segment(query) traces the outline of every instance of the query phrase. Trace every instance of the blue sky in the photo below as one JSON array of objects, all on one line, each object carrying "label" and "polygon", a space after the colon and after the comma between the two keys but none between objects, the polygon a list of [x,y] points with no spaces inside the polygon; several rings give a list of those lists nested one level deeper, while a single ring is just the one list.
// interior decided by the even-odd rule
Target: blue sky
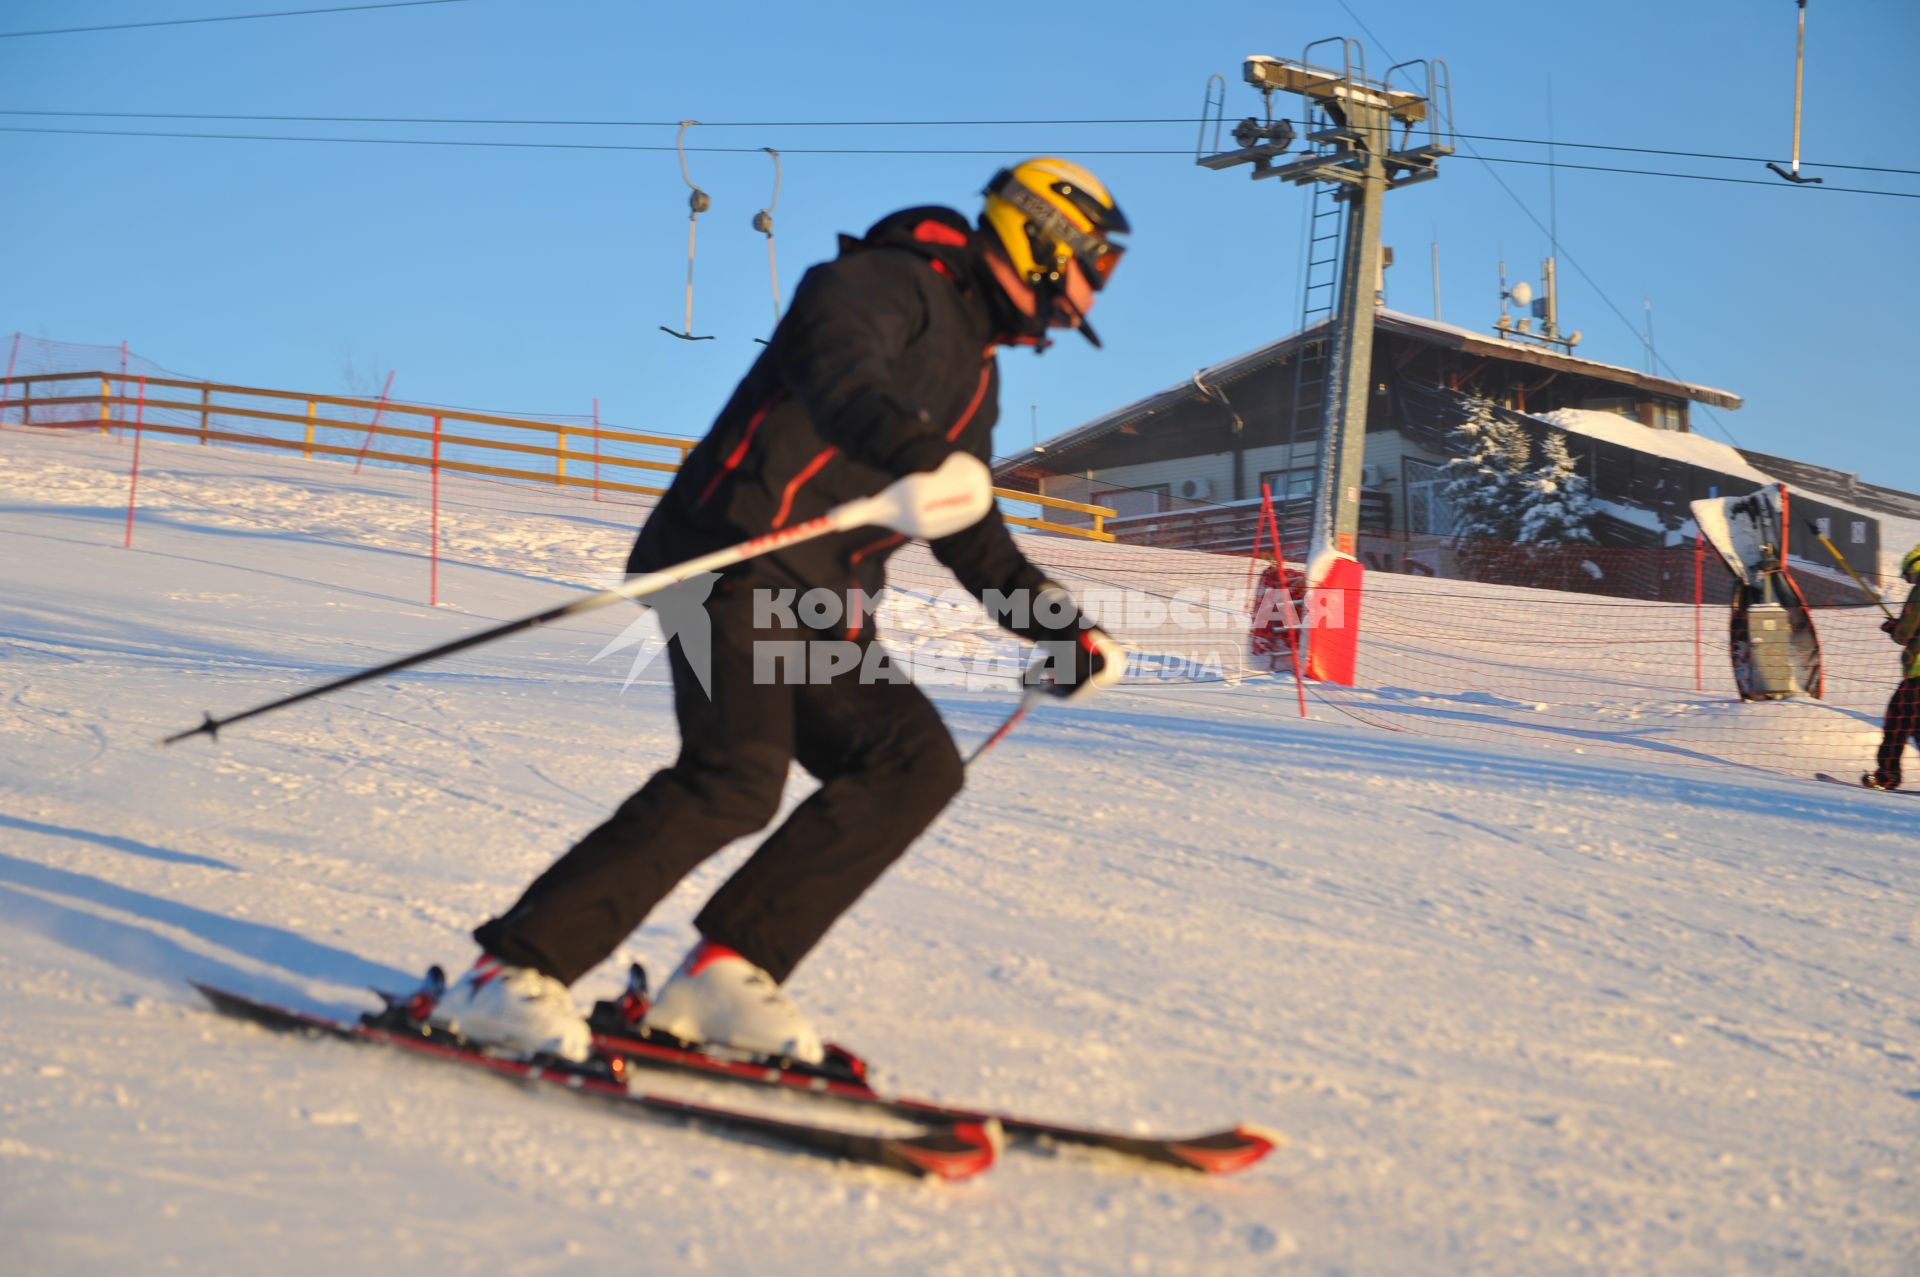
[{"label": "blue sky", "polygon": [[[660,122],[645,127],[95,118],[0,114],[4,127],[655,147],[656,151],[207,140],[0,131],[0,332],[117,345],[185,374],[288,389],[375,393],[391,368],[397,398],[533,413],[584,414],[597,396],[604,421],[667,434],[700,434],[753,356],[772,319],[765,241],[749,223],[773,192],[767,145],[784,153],[775,223],[782,293],[845,232],[909,203],[976,205],[979,185],[1004,159],[1065,153],[1105,176],[1136,226],[1133,250],[1098,309],[1105,352],[1079,342],[1005,356],[1000,452],[1057,432],[1296,328],[1305,191],[1194,167],[1195,124],[810,127],[816,121],[1191,120],[1211,72],[1229,77],[1229,120],[1258,108],[1238,69],[1247,53],[1294,57],[1321,36],[1359,37],[1372,69],[1427,56],[1449,62],[1462,149],[1436,181],[1389,197],[1390,306],[1432,314],[1431,243],[1439,242],[1443,318],[1484,331],[1498,314],[1497,263],[1533,282],[1558,230],[1563,326],[1584,331],[1580,355],[1643,369],[1646,298],[1657,350],[1673,375],[1740,393],[1746,407],[1696,416],[1698,432],[1920,492],[1920,438],[1910,385],[1920,200],[1787,187],[1756,162],[1579,149],[1577,142],[1786,160],[1791,138],[1795,7],[1791,0],[1701,0],[1541,6],[1421,0],[1305,0],[1289,4],[970,5],[942,11],[895,3],[657,5],[600,0],[463,0],[403,8],[0,40],[0,111]],[[1920,171],[1920,139],[1900,96],[1920,49],[1920,8],[1908,0],[1811,1],[1801,164],[1830,185],[1920,194],[1920,175],[1829,168],[1833,163]],[[0,32],[329,7],[333,0],[6,0]],[[657,331],[682,320],[687,209],[669,121],[715,121],[691,132],[691,165],[714,208],[701,217],[694,326],[717,340],[684,344]],[[1695,173],[1767,183],[1748,185],[1576,170],[1574,163]],[[1551,136],[1560,169],[1475,159],[1545,160]]]}]

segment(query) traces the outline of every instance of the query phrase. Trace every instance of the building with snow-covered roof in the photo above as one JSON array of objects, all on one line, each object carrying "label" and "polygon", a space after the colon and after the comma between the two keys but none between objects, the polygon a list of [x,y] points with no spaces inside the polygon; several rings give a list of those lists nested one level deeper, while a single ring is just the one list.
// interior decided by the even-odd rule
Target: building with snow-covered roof
[{"label": "building with snow-covered roof", "polygon": [[[1538,448],[1549,433],[1560,432],[1596,503],[1592,533],[1601,548],[1655,551],[1692,543],[1691,500],[1741,494],[1786,477],[1762,458],[1692,433],[1695,406],[1737,410],[1743,402],[1734,392],[1611,365],[1499,334],[1487,334],[1382,308],[1377,312],[1361,499],[1360,557],[1373,569],[1457,576],[1450,552],[1457,528],[1443,491],[1466,396],[1489,400],[1502,418],[1521,424]],[[1105,526],[1123,541],[1245,552],[1254,543],[1263,489],[1272,491],[1290,554],[1304,548],[1313,487],[1323,464],[1322,404],[1311,391],[1330,336],[1323,323],[1205,369],[1188,380],[1114,410],[998,465],[1000,483],[1115,509]],[[1841,503],[1829,488],[1810,484],[1796,494],[1796,515],[1824,521],[1861,571],[1878,570],[1880,517],[1860,502]],[[1670,597],[1692,587],[1692,570],[1675,555],[1672,567],[1640,574],[1628,593]]]}]

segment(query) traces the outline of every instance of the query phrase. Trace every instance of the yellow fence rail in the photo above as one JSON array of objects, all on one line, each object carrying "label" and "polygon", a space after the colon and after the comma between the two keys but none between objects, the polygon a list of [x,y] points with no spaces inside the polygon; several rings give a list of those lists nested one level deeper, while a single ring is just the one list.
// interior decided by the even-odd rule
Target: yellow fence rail
[{"label": "yellow fence rail", "polygon": [[[304,393],[165,378],[146,378],[141,397],[131,393],[135,380],[111,372],[87,371],[14,377],[0,391],[0,424],[53,428],[128,428],[136,411],[142,432],[220,443],[300,452],[304,457],[353,457],[388,465],[413,466],[488,477],[647,496],[661,496],[665,487],[639,481],[675,473],[697,440],[348,396]],[[1002,501],[1036,508],[1037,516],[1006,514],[1008,523],[1028,529],[1107,542],[1115,539],[1104,527],[1115,509],[1008,489],[994,490]],[[321,415],[322,408],[368,414],[368,420],[354,421]],[[422,444],[419,453],[393,451],[390,440]],[[327,441],[340,434],[362,436],[359,446]],[[443,454],[447,448],[467,450],[474,460],[450,459]],[[522,460],[550,458],[551,466],[530,470]],[[592,476],[569,469],[569,462],[595,467]],[[602,479],[602,468],[624,473],[625,479]],[[482,427],[495,437],[460,427]],[[272,427],[299,427],[274,433]]]}]

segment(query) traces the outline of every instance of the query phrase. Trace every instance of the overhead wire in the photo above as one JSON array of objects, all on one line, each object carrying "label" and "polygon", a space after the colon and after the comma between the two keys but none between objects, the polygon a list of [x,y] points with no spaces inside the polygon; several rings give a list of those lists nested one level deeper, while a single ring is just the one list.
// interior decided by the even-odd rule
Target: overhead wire
[{"label": "overhead wire", "polygon": [[[616,143],[510,141],[495,139],[421,139],[26,127],[0,125],[0,132],[174,139],[451,147],[455,148],[643,152],[678,151],[676,146]],[[65,112],[0,108],[0,115],[75,118],[208,119],[267,122],[602,127],[679,127],[679,121],[575,120],[450,117],[303,116],[138,112]],[[1073,126],[1193,123],[1192,117],[1087,118],[1050,120],[794,121],[716,122],[705,127],[768,127]],[[1602,165],[1584,165],[1481,154],[1468,144],[1467,153],[1487,166],[1489,175],[1542,233],[1552,233],[1491,166],[1507,164],[1788,189],[1758,179]],[[1754,157],[1655,148],[1455,133],[1459,140],[1479,139],[1518,145],[1539,145],[1735,162],[1754,162]],[[1005,154],[1005,147],[957,148],[901,147],[787,148],[788,154],[902,156]],[[1639,330],[1573,254],[1562,249],[1561,254],[1622,324],[1639,337]],[[1080,155],[1187,156],[1188,149],[1071,147],[1054,149]],[[1822,185],[1822,192],[1919,199],[1920,193]],[[1883,166],[1821,164],[1825,168],[1920,177],[1920,170]],[[710,146],[687,149],[709,153],[763,153],[768,148]],[[348,9],[398,7],[414,4],[461,2],[457,0],[403,0],[396,4],[352,6]],[[1703,413],[1730,442],[1734,438],[1720,419],[1702,406]],[[1391,56],[1362,20],[1341,0],[1343,9]],[[1654,360],[1678,380],[1678,372],[1656,352]],[[294,13],[348,11],[332,8]],[[243,18],[289,15],[234,15]]]},{"label": "overhead wire", "polygon": [[173,19],[163,19],[63,28],[0,32],[0,39],[115,31],[149,28],[169,27],[391,9],[471,2],[468,0],[383,0],[383,2],[300,10]]},{"label": "overhead wire", "polygon": [[[0,125],[0,133],[168,139],[429,147],[643,153],[674,153],[675,146],[625,143],[552,142],[487,139],[439,139],[67,128]],[[1566,168],[1637,176],[1790,189],[1773,182],[1713,174],[1594,165],[1579,165],[1481,154],[1468,148],[1473,158],[1483,163]],[[786,147],[781,148],[782,154],[834,156],[997,156],[1007,154],[1008,147],[935,148],[925,147]],[[1140,148],[1097,148],[1077,147],[1020,148],[1038,152],[1091,156],[1185,157],[1192,153],[1188,149]],[[1826,185],[1816,188],[1823,193],[1920,199],[1920,193]],[[765,146],[708,146],[684,148],[689,152],[716,154],[762,154]]]},{"label": "overhead wire", "polygon": [[[0,108],[0,116],[296,123],[408,124],[458,126],[676,128],[679,121],[505,117],[325,115],[132,111],[106,111]],[[983,119],[702,121],[705,128],[874,128],[1194,125],[1195,117],[1086,117],[1080,118]],[[1457,138],[1506,144],[1592,150],[1738,163],[1765,163],[1767,157],[1759,156],[1487,134],[1455,133]],[[1808,166],[1902,176],[1920,176],[1920,169],[1891,166],[1808,161]],[[1130,148],[1103,152],[1111,154],[1191,154],[1188,150]],[[688,150],[747,152],[765,148],[700,147]],[[909,153],[942,154],[950,151],[929,149]]]}]

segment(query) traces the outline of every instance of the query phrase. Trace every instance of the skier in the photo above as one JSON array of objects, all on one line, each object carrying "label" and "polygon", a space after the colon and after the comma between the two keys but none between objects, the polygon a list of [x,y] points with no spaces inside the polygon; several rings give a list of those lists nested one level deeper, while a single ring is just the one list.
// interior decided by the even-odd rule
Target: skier
[{"label": "skier", "polygon": [[[963,763],[935,708],[888,659],[873,631],[869,603],[884,583],[884,561],[904,538],[867,527],[755,558],[721,576],[704,602],[710,644],[676,634],[668,642],[680,755],[533,882],[512,908],[474,930],[483,954],[435,1007],[434,1022],[509,1049],[584,1059],[592,1037],[566,988],[604,959],[688,872],[731,841],[758,832],[775,817],[792,760],[821,781],[695,918],[701,938],[656,997],[645,1024],[682,1038],[818,1064],[824,1055],[819,1035],[780,987],[834,922],[935,818],[963,785]],[[1033,158],[994,175],[976,226],[951,209],[919,206],[890,215],[805,275],[774,334],[642,529],[626,568],[641,573],[796,524],[962,453],[986,461],[997,411],[997,346],[1047,347],[1049,328],[1076,328],[1098,347],[1086,316],[1125,249],[1112,237],[1131,229],[1114,200],[1092,173],[1062,159]],[[931,543],[932,552],[1011,631],[1041,645],[1026,682],[1066,699],[1118,681],[1125,652],[1020,552],[996,509],[970,528]],[[815,606],[823,596],[843,601],[829,630]]]},{"label": "skier", "polygon": [[1863,774],[1861,783],[1870,788],[1892,790],[1900,788],[1902,754],[1909,738],[1920,742],[1920,545],[1916,545],[1903,559],[1900,568],[1900,576],[1912,586],[1900,616],[1883,622],[1881,628],[1903,647],[1903,677],[1889,701],[1883,725],[1883,739],[1878,751],[1875,771]]}]

